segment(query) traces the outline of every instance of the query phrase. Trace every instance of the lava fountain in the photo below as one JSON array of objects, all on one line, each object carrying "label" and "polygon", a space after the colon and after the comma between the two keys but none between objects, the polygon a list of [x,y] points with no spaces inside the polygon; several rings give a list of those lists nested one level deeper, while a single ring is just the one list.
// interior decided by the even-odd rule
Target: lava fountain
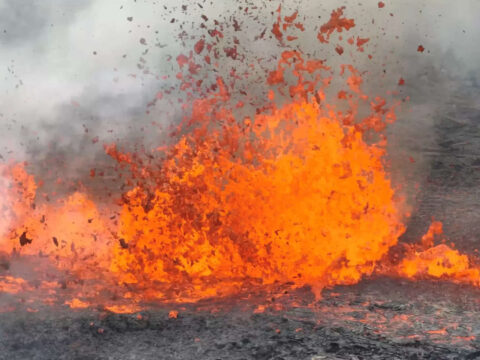
[{"label": "lava fountain", "polygon": [[[133,153],[119,149],[116,144],[105,144],[105,151],[117,162],[125,183],[125,191],[109,204],[95,202],[85,190],[52,199],[28,171],[28,164],[14,163],[2,166],[1,229],[0,248],[4,259],[40,257],[56,270],[45,271],[38,265],[34,272],[44,272],[45,276],[34,284],[6,272],[0,276],[0,290],[13,293],[43,290],[49,295],[40,300],[47,303],[58,302],[75,307],[104,306],[112,311],[135,312],[144,301],[163,303],[189,302],[212,297],[224,297],[275,283],[289,283],[297,287],[309,285],[319,298],[323,288],[341,284],[353,284],[376,272],[411,278],[440,277],[478,285],[479,271],[465,256],[444,244],[434,246],[433,237],[441,232],[439,223],[435,223],[420,245],[409,247],[404,259],[393,265],[387,256],[405,229],[404,221],[408,216],[401,192],[393,186],[388,169],[385,128],[395,120],[396,101],[389,105],[385,99],[362,92],[362,75],[351,64],[334,68],[325,60],[311,59],[297,49],[283,52],[277,65],[266,77],[269,90],[255,114],[239,116],[244,103],[233,98],[234,87],[219,76],[206,95],[192,96],[202,83],[194,80],[199,68],[192,54],[177,56],[179,67],[189,72],[186,76],[179,74],[182,89],[190,92],[191,111],[174,130],[170,144],[148,151]],[[353,19],[346,19],[341,8],[332,12],[330,20],[321,27],[318,36],[320,43],[328,43],[332,34],[347,31],[355,25]],[[303,29],[295,14],[282,18],[280,8],[272,32],[280,43],[294,39],[282,33],[290,29]],[[361,53],[368,39],[350,37],[347,42]],[[194,49],[198,55],[209,45],[199,42]],[[331,85],[333,81],[342,83],[338,89]],[[234,56],[231,48],[226,55]]]}]

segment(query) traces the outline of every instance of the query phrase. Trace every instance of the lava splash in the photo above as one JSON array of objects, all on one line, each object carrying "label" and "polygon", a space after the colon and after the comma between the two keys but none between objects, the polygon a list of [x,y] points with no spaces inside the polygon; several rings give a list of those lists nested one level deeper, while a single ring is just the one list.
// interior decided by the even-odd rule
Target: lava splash
[{"label": "lava splash", "polygon": [[[369,128],[393,119],[391,111],[381,111],[372,103],[372,113],[355,124],[352,119],[355,108],[351,108],[344,114],[338,112],[326,101],[324,89],[317,89],[314,96],[294,95],[295,100],[278,106],[271,105],[269,111],[240,121],[224,105],[228,100],[228,93],[220,93],[212,100],[196,102],[188,124],[191,129],[166,154],[161,166],[139,166],[132,162],[141,184],[127,193],[121,213],[119,235],[128,244],[116,248],[111,269],[125,282],[150,289],[153,281],[176,284],[181,294],[187,294],[189,298],[225,295],[249,281],[254,283],[293,282],[299,285],[309,284],[321,288],[326,285],[355,283],[365,274],[371,274],[376,264],[396,242],[403,229],[394,191],[383,164],[384,149],[381,143],[366,144],[363,134]],[[299,78],[294,91],[305,88],[303,73],[329,70],[320,63],[304,62],[298,53],[288,52],[283,55],[282,66],[293,67]],[[351,85],[345,96],[354,104],[359,78],[354,69],[347,80]],[[131,155],[120,156],[110,147],[109,152],[120,161],[131,162]],[[307,83],[314,90],[316,84]]]}]

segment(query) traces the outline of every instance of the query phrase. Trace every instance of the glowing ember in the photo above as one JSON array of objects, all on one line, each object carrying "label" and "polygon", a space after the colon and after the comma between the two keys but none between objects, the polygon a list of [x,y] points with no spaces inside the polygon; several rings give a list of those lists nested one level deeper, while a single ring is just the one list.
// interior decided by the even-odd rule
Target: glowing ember
[{"label": "glowing ember", "polygon": [[26,172],[20,163],[3,169],[3,176],[9,178],[10,185],[5,196],[2,200],[7,203],[3,206],[4,212],[3,219],[9,219],[8,225],[1,226],[5,234],[0,243],[0,250],[7,252],[18,251],[25,255],[43,254],[52,256],[52,260],[56,259],[59,267],[74,271],[81,271],[84,278],[89,265],[99,265],[99,261],[105,264],[109,264],[109,253],[104,241],[97,243],[97,237],[104,237],[110,232],[105,220],[95,204],[84,194],[77,192],[52,204],[45,202],[37,205],[39,195],[33,177]]},{"label": "glowing ember", "polygon": [[27,283],[24,279],[20,278],[15,278],[10,276],[6,276],[0,279],[0,292],[3,292],[15,294],[20,292],[26,289],[24,288],[29,285]]},{"label": "glowing ember", "polygon": [[88,308],[89,306],[89,304],[88,303],[76,298],[75,298],[70,301],[68,301],[64,304],[70,305],[69,306],[74,309],[79,309]]}]

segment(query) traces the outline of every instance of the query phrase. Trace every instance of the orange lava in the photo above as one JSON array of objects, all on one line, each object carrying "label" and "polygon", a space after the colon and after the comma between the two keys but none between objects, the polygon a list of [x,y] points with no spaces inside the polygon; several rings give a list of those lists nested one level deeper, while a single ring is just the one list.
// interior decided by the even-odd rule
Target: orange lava
[{"label": "orange lava", "polygon": [[82,309],[87,308],[89,307],[89,303],[88,303],[76,298],[73,299],[64,303],[68,305],[72,308],[75,309]]},{"label": "orange lava", "polygon": [[427,331],[428,334],[435,335],[447,335],[448,333],[446,328],[442,328],[444,329],[433,330]]},{"label": "orange lava", "polygon": [[[194,130],[181,138],[167,154],[160,170],[135,165],[135,171],[157,181],[152,185],[143,184],[127,192],[120,218],[119,238],[125,239],[126,246],[115,246],[111,269],[123,282],[142,288],[142,292],[156,298],[164,297],[191,300],[213,296],[222,296],[237,292],[249,284],[269,284],[279,281],[313,285],[319,291],[327,285],[356,283],[364,274],[371,274],[376,264],[396,242],[403,229],[400,213],[395,204],[395,194],[383,164],[384,149],[381,144],[367,144],[363,137],[363,130],[380,125],[376,106],[372,105],[372,114],[362,123],[350,123],[354,107],[348,115],[342,116],[321,100],[325,95],[320,89],[316,96],[305,100],[304,85],[316,86],[303,80],[304,74],[326,71],[322,63],[304,62],[297,52],[286,52],[281,63],[281,74],[293,67],[298,74],[298,83],[289,87],[296,100],[278,107],[272,104],[271,111],[240,122],[224,105],[229,95],[221,90],[217,98],[199,101],[195,105],[190,123]],[[359,92],[359,74],[353,73],[346,81],[351,84],[350,97]],[[109,147],[110,154],[122,162],[130,163],[133,155],[120,153]],[[168,293],[154,290],[153,283],[175,285]]]},{"label": "orange lava", "polygon": [[332,11],[330,20],[321,26],[317,36],[318,40],[322,43],[328,43],[330,37],[332,33],[336,31],[341,33],[344,29],[348,31],[351,28],[355,26],[354,20],[343,17],[343,12],[346,7],[341,7],[336,10]]},{"label": "orange lava", "polygon": [[[23,163],[13,165],[0,168],[3,178],[8,182],[8,186],[1,189],[5,192],[0,201],[3,222],[0,226],[0,232],[3,236],[0,242],[0,250],[7,253],[18,252],[24,255],[50,255],[60,268],[82,272],[82,277],[86,277],[90,265],[96,268],[102,263],[106,265],[110,260],[110,249],[106,246],[105,237],[109,232],[108,220],[100,212],[98,206],[83,193],[76,192],[65,198],[61,198],[54,202],[42,201],[40,192],[33,176],[27,173]],[[104,241],[97,241],[99,237]]]},{"label": "orange lava", "polygon": [[10,276],[6,276],[1,278],[0,279],[0,293],[5,292],[5,293],[16,294],[22,291],[24,291],[27,286],[28,288],[28,284],[24,279],[20,278],[15,278]]},{"label": "orange lava", "polygon": [[460,283],[465,283],[477,286],[480,286],[480,267],[473,264],[467,255],[462,254],[457,250],[452,248],[445,244],[434,245],[434,236],[442,234],[442,224],[436,220],[431,225],[427,233],[423,236],[420,244],[411,246],[406,256],[398,266],[396,270],[400,276],[412,279],[425,278],[438,278],[445,279]]},{"label": "orange lava", "polygon": [[134,313],[138,312],[142,310],[142,307],[138,306],[134,304],[125,304],[123,305],[110,305],[104,306],[104,309],[111,312],[121,314],[127,314]]}]

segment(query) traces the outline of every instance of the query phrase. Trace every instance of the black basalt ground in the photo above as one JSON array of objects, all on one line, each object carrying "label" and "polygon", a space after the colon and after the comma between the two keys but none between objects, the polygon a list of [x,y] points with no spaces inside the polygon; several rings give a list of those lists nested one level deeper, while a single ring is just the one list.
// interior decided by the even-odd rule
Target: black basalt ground
[{"label": "black basalt ground", "polygon": [[[480,307],[477,301],[480,291],[447,283],[425,282],[411,283],[379,277],[351,287],[339,287],[326,292],[323,299],[313,308],[293,307],[256,313],[242,310],[234,305],[225,310],[219,309],[218,303],[209,309],[205,307],[201,310],[191,305],[180,311],[177,318],[169,318],[167,308],[126,315],[88,311],[57,310],[49,309],[38,313],[20,312],[0,314],[0,359],[67,359],[84,360],[109,359],[288,359],[480,359],[480,339],[458,340],[473,335],[480,336]],[[437,335],[436,330],[446,328],[446,334]]]}]

